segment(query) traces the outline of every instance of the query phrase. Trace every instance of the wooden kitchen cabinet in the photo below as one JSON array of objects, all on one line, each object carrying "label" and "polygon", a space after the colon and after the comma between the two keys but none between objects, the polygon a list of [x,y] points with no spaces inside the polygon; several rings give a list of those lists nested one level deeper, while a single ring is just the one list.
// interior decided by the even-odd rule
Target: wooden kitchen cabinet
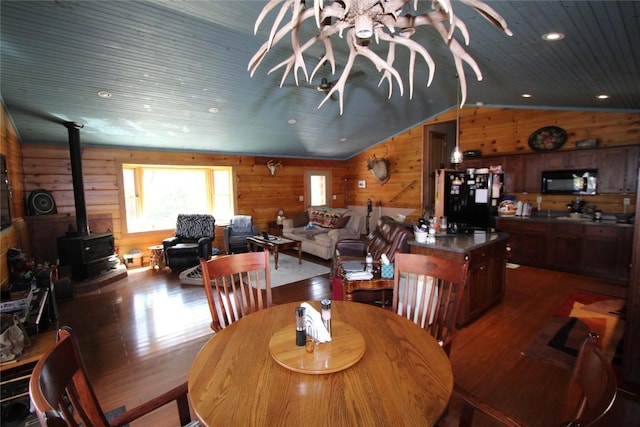
[{"label": "wooden kitchen cabinet", "polygon": [[631,243],[628,238],[633,233],[626,233],[622,231],[627,229],[619,229],[614,227],[600,226],[585,226],[584,228],[581,249],[581,270],[586,275],[598,277],[610,277],[614,280],[619,281],[626,281],[629,279],[631,258]]},{"label": "wooden kitchen cabinet", "polygon": [[472,158],[468,159],[464,159],[463,162],[463,167],[465,170],[471,168],[477,169],[480,168],[488,167],[488,161],[495,161],[494,158]]},{"label": "wooden kitchen cabinet", "polygon": [[523,193],[541,193],[541,171],[546,170],[589,169],[596,168],[599,172],[597,193],[608,194],[632,194],[636,192],[638,181],[638,169],[640,165],[640,145],[609,148],[562,151],[541,153],[520,154],[470,159],[464,159],[463,168],[481,168],[501,164],[504,172],[504,190],[506,194]]},{"label": "wooden kitchen cabinet", "polygon": [[[489,308],[499,303],[504,296],[505,288],[505,273],[507,240],[503,237],[499,239],[466,251],[447,251],[437,247],[432,247],[415,245],[411,245],[411,252],[428,255],[433,254],[457,261],[463,262],[465,257],[469,257],[468,284],[462,299],[458,315],[458,324],[463,325],[473,321]],[[458,237],[459,241],[466,238],[473,242],[473,236]]]},{"label": "wooden kitchen cabinet", "polygon": [[574,151],[569,151],[554,153],[546,153],[543,155],[544,159],[544,170],[578,169],[597,168],[596,158],[594,150],[572,150]]},{"label": "wooden kitchen cabinet", "polygon": [[636,193],[637,187],[640,146],[629,146],[600,150],[598,158],[598,168],[599,172],[597,193]]},{"label": "wooden kitchen cabinet", "polygon": [[[573,271],[581,263],[583,226],[575,223],[550,223],[548,265],[553,265],[556,269],[566,271]],[[566,220],[557,220],[560,221],[568,221]]]},{"label": "wooden kitchen cabinet", "polygon": [[528,155],[523,160],[522,170],[524,175],[523,183],[523,187],[520,192],[539,193],[541,192],[541,173],[544,169],[544,157],[540,155]]},{"label": "wooden kitchen cabinet", "polygon": [[469,282],[474,284],[467,289],[468,295],[459,316],[459,323],[464,325],[468,320],[477,318],[486,309],[500,302],[504,295],[504,272],[506,261],[506,244],[502,243],[481,248],[470,252],[469,257]]},{"label": "wooden kitchen cabinet", "polygon": [[538,267],[548,267],[548,228],[545,223],[520,221],[517,222],[496,218],[496,230],[507,232],[509,235],[510,261],[515,263],[528,265]]},{"label": "wooden kitchen cabinet", "polygon": [[525,175],[523,171],[524,169],[525,160],[526,156],[520,155],[515,156],[504,156],[502,163],[504,174],[504,187],[503,189],[505,194],[512,194],[522,192],[524,187]]},{"label": "wooden kitchen cabinet", "polygon": [[633,238],[633,227],[612,224],[578,223],[567,220],[550,219],[538,220],[507,218],[497,218],[496,223],[497,230],[508,233],[511,252],[510,260],[515,263],[590,276],[621,283],[628,283],[630,275],[631,253]]}]

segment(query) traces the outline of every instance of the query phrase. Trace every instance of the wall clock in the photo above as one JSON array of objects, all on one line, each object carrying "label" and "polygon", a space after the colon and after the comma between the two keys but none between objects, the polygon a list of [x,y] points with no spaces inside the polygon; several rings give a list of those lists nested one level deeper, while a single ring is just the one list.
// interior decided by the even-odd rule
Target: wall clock
[{"label": "wall clock", "polygon": [[565,130],[559,127],[553,126],[547,126],[537,130],[530,136],[528,141],[530,148],[534,151],[552,151],[561,147],[567,141],[567,134]]}]

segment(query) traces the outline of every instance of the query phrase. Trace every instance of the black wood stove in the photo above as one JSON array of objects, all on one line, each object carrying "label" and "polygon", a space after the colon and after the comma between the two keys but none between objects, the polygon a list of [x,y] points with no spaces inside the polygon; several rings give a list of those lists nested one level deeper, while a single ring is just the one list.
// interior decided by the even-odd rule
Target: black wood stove
[{"label": "black wood stove", "polygon": [[73,280],[85,280],[98,275],[109,268],[109,258],[115,253],[115,243],[112,233],[91,234],[89,230],[84,193],[81,153],[79,130],[82,126],[73,122],[67,122],[63,125],[67,127],[69,135],[70,159],[72,175],[75,206],[77,227],[77,231],[70,231],[57,239],[58,252],[60,263],[71,267],[72,276]]}]

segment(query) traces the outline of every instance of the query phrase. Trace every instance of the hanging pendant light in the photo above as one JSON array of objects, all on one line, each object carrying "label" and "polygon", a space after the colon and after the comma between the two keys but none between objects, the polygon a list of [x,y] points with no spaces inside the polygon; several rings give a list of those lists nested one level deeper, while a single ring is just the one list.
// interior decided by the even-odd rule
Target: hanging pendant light
[{"label": "hanging pendant light", "polygon": [[460,102],[460,89],[459,84],[457,89],[456,110],[456,134],[455,147],[453,152],[452,152],[450,161],[452,165],[457,165],[461,164],[463,160],[463,156],[459,148],[460,121],[460,111],[461,107]]}]

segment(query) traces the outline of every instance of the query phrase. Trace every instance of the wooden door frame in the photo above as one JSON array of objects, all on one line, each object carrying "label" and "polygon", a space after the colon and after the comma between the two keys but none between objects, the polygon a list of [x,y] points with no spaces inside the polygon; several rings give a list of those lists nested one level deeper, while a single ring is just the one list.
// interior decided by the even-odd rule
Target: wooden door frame
[{"label": "wooden door frame", "polygon": [[431,202],[434,197],[435,189],[430,183],[430,176],[435,173],[435,169],[432,170],[430,163],[430,155],[432,151],[432,135],[436,134],[445,135],[446,141],[443,162],[445,168],[450,166],[448,159],[453,148],[455,135],[456,125],[455,119],[437,124],[423,125],[423,153],[422,184],[423,189],[421,197],[421,208],[424,209],[428,207],[434,210],[435,206]]},{"label": "wooden door frame", "polygon": [[[623,357],[622,360],[622,376],[625,381],[636,384],[640,384],[640,343],[637,338],[640,334],[640,260],[640,227],[640,222],[636,219],[634,227],[634,232],[632,252],[632,259],[629,285],[627,293],[627,310],[625,327]],[[636,217],[640,210],[640,185],[639,183],[636,193]],[[638,182],[640,183],[640,168],[638,168]]]}]

